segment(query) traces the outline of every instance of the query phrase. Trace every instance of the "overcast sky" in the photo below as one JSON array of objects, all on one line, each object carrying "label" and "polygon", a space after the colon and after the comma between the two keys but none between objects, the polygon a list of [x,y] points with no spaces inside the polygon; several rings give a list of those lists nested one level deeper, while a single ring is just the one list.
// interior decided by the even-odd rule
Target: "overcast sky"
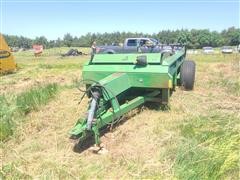
[{"label": "overcast sky", "polygon": [[103,32],[126,31],[150,33],[168,29],[172,30],[186,28],[207,29],[220,31],[229,27],[234,26],[239,28],[240,20],[240,0],[191,0],[128,0],[93,0],[75,0],[71,1],[63,0],[14,0],[1,0],[1,32],[13,35],[21,35],[32,38],[43,35],[49,39],[53,39],[62,38],[64,34],[69,33],[75,36],[85,35],[88,32]]}]

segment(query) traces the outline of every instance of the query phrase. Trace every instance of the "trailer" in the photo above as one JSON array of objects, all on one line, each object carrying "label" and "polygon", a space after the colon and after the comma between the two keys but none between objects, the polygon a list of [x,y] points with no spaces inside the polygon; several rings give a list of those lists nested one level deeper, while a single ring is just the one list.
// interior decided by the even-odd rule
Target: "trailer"
[{"label": "trailer", "polygon": [[71,138],[77,140],[77,144],[81,146],[92,138],[94,139],[96,145],[100,145],[100,132],[107,127],[111,127],[119,121],[123,115],[147,102],[152,102],[167,105],[171,95],[175,90],[177,86],[181,86],[184,90],[191,90],[194,88],[195,74],[195,65],[194,61],[185,60],[186,52],[185,47],[173,54],[161,53],[107,54],[96,54],[84,65],[82,73],[83,81],[86,85],[86,90],[82,90],[89,100],[87,115],[78,119],[77,122],[70,132]]}]

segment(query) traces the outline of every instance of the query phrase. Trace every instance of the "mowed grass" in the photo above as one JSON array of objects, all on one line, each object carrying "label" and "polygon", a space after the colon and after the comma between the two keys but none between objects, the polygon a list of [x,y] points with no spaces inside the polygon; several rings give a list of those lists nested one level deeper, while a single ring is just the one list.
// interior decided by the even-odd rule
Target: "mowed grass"
[{"label": "mowed grass", "polygon": [[[57,92],[59,88],[59,84],[64,85],[68,82],[68,86],[73,84],[71,83],[80,77],[80,72],[83,64],[88,57],[89,56],[71,57],[62,58],[61,54],[65,53],[71,48],[54,48],[52,49],[45,50],[43,54],[39,57],[34,57],[33,51],[26,51],[14,53],[15,59],[18,66],[18,70],[11,74],[5,75],[1,75],[0,88],[0,98],[1,104],[0,111],[1,119],[0,140],[8,139],[10,135],[12,135],[16,125],[20,119],[25,118],[21,116],[33,111],[37,110],[41,106],[47,103],[51,98],[52,99]],[[87,54],[89,52],[89,48],[77,49]],[[73,69],[74,71],[79,72],[74,75],[72,73]]]},{"label": "mowed grass", "polygon": [[[6,76],[1,76],[0,87],[0,94],[13,94],[22,92],[40,84],[53,83],[57,83],[63,85],[72,83],[73,79],[78,79],[81,75],[81,69],[83,65],[89,57],[88,55],[85,55],[73,57],[61,57],[61,54],[65,53],[71,48],[56,48],[44,50],[44,53],[39,57],[34,57],[33,51],[27,51],[14,53],[16,64],[17,62],[18,70],[14,73],[10,74]],[[78,48],[78,50],[86,53],[90,52],[89,48]]]},{"label": "mowed grass", "polygon": [[[54,100],[26,114],[24,123],[16,128],[16,135],[2,145],[2,176],[8,179],[30,179],[34,178],[47,179],[136,179],[144,178],[151,179],[238,179],[239,173],[239,118],[240,105],[239,92],[239,54],[225,55],[220,54],[216,55],[189,55],[188,59],[196,61],[197,67],[195,91],[183,91],[177,88],[170,100],[169,109],[164,110],[145,107],[128,114],[125,122],[118,126],[111,132],[105,134],[101,139],[109,153],[102,155],[97,155],[87,150],[80,154],[73,152],[73,145],[69,140],[68,132],[75,123],[79,116],[84,115],[87,107],[87,99],[79,106],[78,101],[81,94],[74,87],[62,89]],[[68,58],[60,62],[56,55],[43,57],[41,62],[33,60],[29,62],[21,58],[17,61],[23,63],[19,73],[13,75],[10,82],[17,78],[28,78],[32,76],[31,72],[35,67],[42,76],[34,76],[34,80],[39,81],[39,78],[46,82],[48,78],[45,74],[62,77],[64,81],[57,81],[58,84],[68,85],[80,77],[82,62],[89,57]],[[15,90],[16,94],[25,93]],[[6,87],[8,87],[8,81],[4,81]]]},{"label": "mowed grass", "polygon": [[[205,75],[198,73],[198,75],[203,75],[197,79],[203,78],[197,84],[201,82],[203,88],[209,92],[202,94],[207,94],[207,97],[211,103],[208,106],[206,100],[204,105],[210,108],[206,112],[188,117],[179,125],[181,140],[177,148],[177,153],[174,168],[176,177],[180,179],[239,179],[239,159],[240,129],[239,124],[240,120],[240,116],[239,112],[240,108],[240,73],[239,69],[240,63],[240,58],[239,54],[235,54],[231,55],[211,55],[205,56],[201,55],[195,56],[199,66],[198,65],[199,71],[208,72],[210,73]],[[207,71],[204,67],[209,69]]]},{"label": "mowed grass", "polygon": [[19,94],[15,97],[13,97],[11,101],[8,101],[6,97],[2,95],[0,97],[0,101],[1,105],[0,110],[0,140],[3,141],[10,137],[9,136],[13,135],[13,133],[16,127],[16,124],[19,124],[22,119],[24,118],[23,116],[31,112],[31,111],[35,111],[37,110],[42,106],[48,103],[51,99],[55,97],[55,96],[58,91],[59,87],[57,84],[53,83],[54,84],[49,84],[36,87],[29,90],[25,92],[23,92]]},{"label": "mowed grass", "polygon": [[180,126],[181,134],[183,138],[182,142],[180,143],[177,151],[176,162],[174,167],[176,174],[179,179],[219,179],[223,178],[238,179],[239,171],[239,146],[240,141],[239,132],[239,128],[237,128],[239,121],[239,117],[232,115],[226,115],[219,112],[218,113],[214,112],[206,116],[202,116],[192,117],[185,123]]}]

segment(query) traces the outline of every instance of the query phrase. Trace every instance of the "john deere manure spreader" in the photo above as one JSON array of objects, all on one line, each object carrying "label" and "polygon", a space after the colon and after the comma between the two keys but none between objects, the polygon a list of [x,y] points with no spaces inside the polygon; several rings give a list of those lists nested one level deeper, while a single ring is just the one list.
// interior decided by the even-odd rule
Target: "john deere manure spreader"
[{"label": "john deere manure spreader", "polygon": [[86,117],[80,118],[70,132],[72,139],[79,139],[79,143],[85,142],[85,139],[94,138],[96,144],[100,145],[100,131],[108,126],[117,123],[122,116],[137,107],[147,102],[152,102],[164,104],[168,104],[170,96],[177,86],[181,86],[186,90],[192,90],[194,85],[195,73],[195,63],[185,59],[186,54],[185,48],[167,56],[166,53],[151,53],[117,54],[97,54],[84,65],[82,75],[83,81],[86,85],[86,89],[85,93],[90,98],[88,110]]}]

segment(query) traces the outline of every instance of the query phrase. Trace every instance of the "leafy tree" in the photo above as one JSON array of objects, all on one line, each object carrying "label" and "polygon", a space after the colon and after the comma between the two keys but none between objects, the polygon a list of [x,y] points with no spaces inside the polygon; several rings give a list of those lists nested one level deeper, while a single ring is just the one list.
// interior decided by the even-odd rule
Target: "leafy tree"
[{"label": "leafy tree", "polygon": [[78,37],[75,36],[73,39],[72,44],[71,46],[74,47],[80,47],[81,45]]},{"label": "leafy tree", "polygon": [[63,39],[51,40],[49,41],[43,36],[35,38],[34,40],[20,36],[4,35],[4,36],[10,47],[31,48],[33,44],[42,44],[45,48],[60,47],[64,46],[71,47],[89,47],[93,41],[96,41],[98,45],[102,45],[116,43],[114,44],[122,43],[126,38],[133,37],[150,37],[158,39],[162,43],[166,44],[175,43],[179,43],[186,44],[188,48],[201,48],[204,46],[210,46],[217,47],[225,45],[229,45],[234,46],[240,44],[240,28],[231,27],[221,32],[213,31],[206,29],[193,29],[189,30],[185,29],[177,30],[163,30],[153,34],[149,34],[136,32],[124,32],[100,33],[88,33],[79,37],[74,37],[69,33],[65,34]]},{"label": "leafy tree", "polygon": [[63,42],[59,37],[55,42],[55,47],[59,47],[64,46]]},{"label": "leafy tree", "polygon": [[32,42],[35,44],[39,45],[43,45],[44,48],[48,48],[48,41],[46,37],[44,36],[39,36],[41,37],[36,37],[34,41]]},{"label": "leafy tree", "polygon": [[68,32],[66,35],[65,33],[63,40],[63,44],[68,47],[71,47],[72,46],[73,38]]},{"label": "leafy tree", "polygon": [[240,44],[240,29],[236,29],[235,27],[231,27],[225,32],[224,30],[223,35],[224,39],[225,37],[225,42],[232,46]]}]

